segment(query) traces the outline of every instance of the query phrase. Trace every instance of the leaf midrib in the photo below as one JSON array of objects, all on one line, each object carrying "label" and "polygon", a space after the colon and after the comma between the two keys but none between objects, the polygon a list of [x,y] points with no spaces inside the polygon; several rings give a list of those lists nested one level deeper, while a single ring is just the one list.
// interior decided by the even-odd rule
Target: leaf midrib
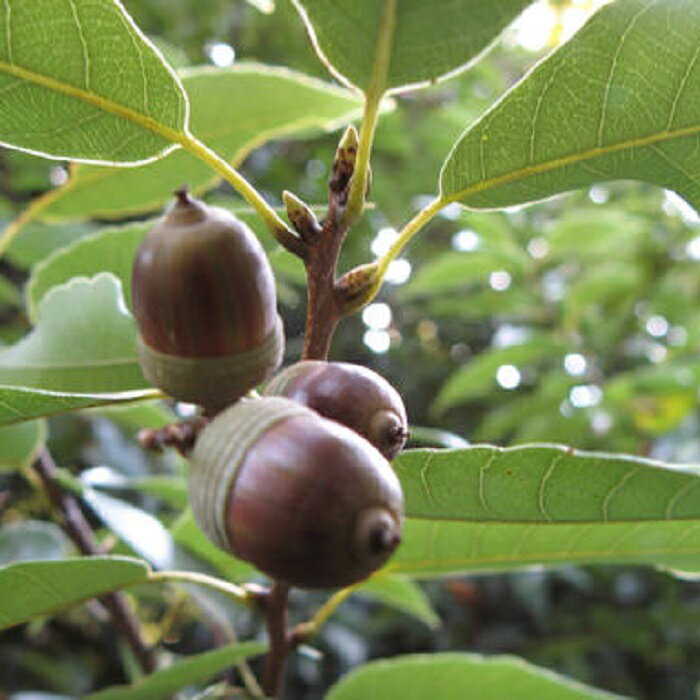
[{"label": "leaf midrib", "polygon": [[[440,195],[441,202],[445,205],[462,200],[496,187],[514,182],[527,177],[553,171],[557,169],[585,162],[591,159],[623,151],[628,149],[641,148],[676,139],[700,134],[700,124],[669,131],[665,131],[646,136],[631,139],[605,146],[597,146],[578,153],[565,156],[515,170],[505,174],[483,180],[460,190],[448,196]],[[441,174],[441,181],[447,167],[453,159],[451,154]],[[453,152],[460,148],[461,140]]]},{"label": "leaf midrib", "polygon": [[4,72],[12,76],[85,102],[100,109],[133,122],[171,142],[182,145],[187,141],[186,127],[181,131],[176,130],[156,120],[148,115],[87,90],[38,73],[30,69],[15,64],[0,60],[0,72]]}]

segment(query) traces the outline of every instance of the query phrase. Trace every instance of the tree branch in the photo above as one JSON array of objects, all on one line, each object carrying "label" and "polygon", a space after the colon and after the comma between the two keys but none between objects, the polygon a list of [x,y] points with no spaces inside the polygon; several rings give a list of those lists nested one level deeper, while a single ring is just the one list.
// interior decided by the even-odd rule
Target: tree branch
[{"label": "tree branch", "polygon": [[[40,452],[34,464],[34,468],[41,480],[52,503],[62,516],[64,529],[82,554],[90,556],[100,554],[98,543],[74,496],[61,488],[57,479],[58,470],[48,450],[44,448]],[[142,638],[139,623],[124,594],[119,592],[113,592],[101,597],[100,601],[109,612],[115,625],[127,642],[144,673],[149,673],[155,670],[156,664],[152,653]]]}]

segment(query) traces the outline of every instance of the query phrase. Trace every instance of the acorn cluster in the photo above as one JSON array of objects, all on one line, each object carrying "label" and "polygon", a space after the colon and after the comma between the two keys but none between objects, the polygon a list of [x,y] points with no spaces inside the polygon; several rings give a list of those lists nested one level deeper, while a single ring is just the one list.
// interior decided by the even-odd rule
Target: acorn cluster
[{"label": "acorn cluster", "polygon": [[[139,354],[144,376],[174,399],[199,404],[211,418],[197,437],[190,456],[190,501],[196,521],[215,545],[251,563],[272,578],[303,588],[329,588],[349,585],[369,575],[387,561],[400,541],[403,500],[400,484],[388,461],[402,448],[407,436],[407,418],[401,397],[389,383],[370,369],[346,363],[302,361],[278,372],[284,351],[284,332],[276,307],[275,280],[264,250],[250,229],[225,209],[205,205],[182,190],[165,216],[148,232],[135,258],[132,281],[133,308],[139,331]],[[266,382],[262,396],[251,398],[250,391]]]}]

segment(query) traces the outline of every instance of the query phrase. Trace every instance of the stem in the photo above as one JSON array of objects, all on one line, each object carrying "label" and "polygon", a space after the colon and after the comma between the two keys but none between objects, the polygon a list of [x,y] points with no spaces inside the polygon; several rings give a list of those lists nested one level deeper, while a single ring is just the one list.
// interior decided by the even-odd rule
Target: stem
[{"label": "stem", "polygon": [[[317,244],[309,248],[309,255],[306,261],[307,279],[307,312],[302,359],[327,359],[331,341],[341,315],[337,302],[335,291],[335,277],[338,259],[346,231],[345,227],[336,223],[336,217],[329,214]],[[335,196],[331,193],[331,203]],[[333,209],[332,203],[328,210]]]},{"label": "stem", "polygon": [[[34,465],[51,501],[62,515],[64,529],[83,555],[95,555],[100,553],[96,539],[74,496],[62,489],[57,480],[58,470],[47,449],[42,449],[39,453]],[[156,666],[154,658],[141,636],[139,623],[124,594],[118,591],[104,595],[100,599],[109,612],[116,627],[124,637],[144,673],[149,673],[155,670]]]},{"label": "stem", "polygon": [[300,238],[290,230],[284,222],[253,186],[230,164],[190,133],[178,135],[177,141],[182,147],[206,163],[229,182],[255,210],[261,217],[279,243],[289,251],[303,258],[304,246]]},{"label": "stem", "polygon": [[297,625],[292,634],[292,639],[296,645],[307,641],[318,634],[323,626],[340,605],[360,586],[362,582],[348,587],[334,593],[316,613],[311,620]]},{"label": "stem", "polygon": [[377,261],[379,266],[378,275],[381,280],[385,275],[390,263],[400,254],[403,249],[409,242],[447,203],[439,196],[434,199],[423,209],[418,212],[404,227],[400,232],[398,237],[388,250]]},{"label": "stem", "polygon": [[237,603],[252,607],[256,605],[255,599],[242,587],[202,573],[187,571],[160,571],[150,573],[146,582],[151,583],[174,582],[194,584],[204,586],[223,594],[234,600]]},{"label": "stem", "polygon": [[380,103],[386,87],[386,80],[389,68],[396,25],[397,4],[399,0],[385,0],[378,28],[377,39],[372,70],[372,77],[366,93],[366,98],[360,133],[360,137],[354,175],[351,182],[347,207],[344,214],[344,222],[349,227],[355,224],[361,215],[364,207],[369,175],[370,156],[378,117]]},{"label": "stem", "polygon": [[272,587],[267,601],[266,614],[266,624],[270,645],[270,650],[266,656],[263,677],[263,689],[268,696],[278,698],[280,694],[290,648],[287,635],[287,605],[290,588],[288,584],[276,580]]}]

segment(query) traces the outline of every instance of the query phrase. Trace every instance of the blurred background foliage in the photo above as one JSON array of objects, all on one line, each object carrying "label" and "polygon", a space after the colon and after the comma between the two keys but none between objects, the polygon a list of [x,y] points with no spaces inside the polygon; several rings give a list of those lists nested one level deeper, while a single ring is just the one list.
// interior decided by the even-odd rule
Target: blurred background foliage
[{"label": "blurred background foliage", "polygon": [[[332,358],[370,365],[394,383],[404,396],[413,426],[413,444],[450,447],[480,440],[505,445],[536,441],[559,442],[581,448],[638,454],[681,463],[700,463],[700,434],[697,411],[700,331],[700,229],[698,215],[674,194],[636,183],[615,183],[504,211],[476,212],[448,206],[394,265],[377,301],[342,324],[333,343]],[[368,659],[409,652],[453,649],[513,653],[596,686],[638,698],[694,698],[700,675],[700,595],[696,584],[672,573],[632,567],[589,567],[432,581],[422,585],[442,621],[436,628],[364,597],[352,597],[330,621],[317,643],[319,653],[302,652],[292,664],[289,697],[317,698],[339,674]],[[429,89],[402,95],[380,124],[373,161],[372,208],[349,239],[342,260],[343,269],[371,260],[435,189],[440,166],[457,135],[590,11],[594,2],[540,1],[476,68]],[[281,0],[270,15],[243,1],[125,0],[126,9],[176,66],[248,60],[286,66],[328,80],[289,1]],[[174,456],[148,458],[133,443],[138,427],[161,424],[172,416],[169,407],[144,407],[61,416],[49,420],[49,445],[58,463],[94,490],[97,515],[102,494],[115,493],[172,526],[183,509],[182,465]],[[53,619],[0,634],[0,694],[32,688],[72,696],[121,681],[125,652],[82,607]],[[338,134],[273,142],[253,152],[241,169],[272,203],[281,204],[281,190],[290,189],[310,203],[324,203],[328,169]],[[72,548],[51,520],[49,504],[28,473],[4,472],[0,463],[0,564],[17,558],[62,556]],[[212,607],[234,622],[240,638],[261,636],[260,621],[220,601],[149,590],[138,595],[150,642],[161,641],[172,653],[190,653],[211,647],[219,633],[199,620]],[[34,261],[102,225],[97,221],[58,226],[33,224],[21,234],[0,267],[0,340],[8,344],[28,331],[21,291]],[[0,219],[7,221],[60,179],[62,165],[4,149],[0,154]],[[287,361],[299,357],[304,316],[304,288],[294,267],[280,277],[280,300],[288,336]],[[304,620],[324,596],[296,593],[292,617]],[[208,199],[234,204],[233,191],[222,185]],[[103,532],[105,546],[116,552],[132,551]],[[208,561],[219,572],[231,565]]]}]

